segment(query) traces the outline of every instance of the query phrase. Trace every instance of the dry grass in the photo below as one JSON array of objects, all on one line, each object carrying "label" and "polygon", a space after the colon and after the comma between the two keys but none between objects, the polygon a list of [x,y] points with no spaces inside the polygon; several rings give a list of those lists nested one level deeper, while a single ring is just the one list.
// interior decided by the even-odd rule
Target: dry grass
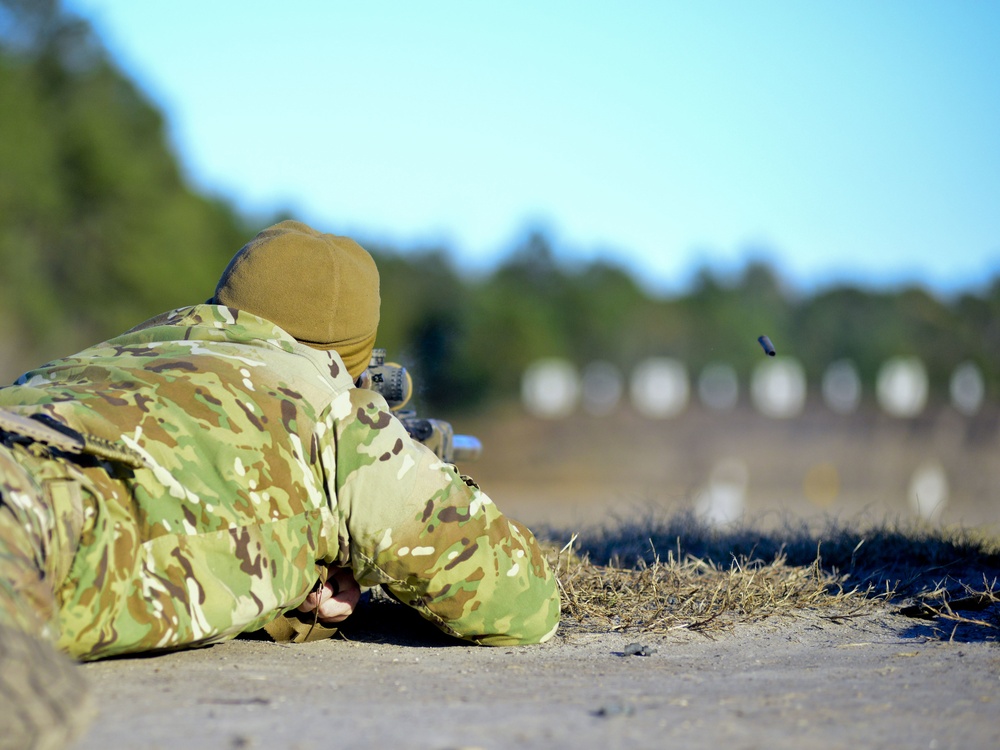
[{"label": "dry grass", "polygon": [[834,576],[815,565],[804,567],[790,565],[782,558],[766,563],[759,561],[735,561],[727,567],[696,558],[676,560],[673,556],[628,568],[596,564],[564,547],[549,554],[562,591],[563,615],[575,626],[588,630],[652,633],[664,633],[683,629],[706,634],[729,628],[738,622],[754,622],[776,615],[793,616],[804,611],[822,610],[822,615],[834,619],[849,617],[866,608],[870,600],[858,592],[842,590]]},{"label": "dry grass", "polygon": [[[900,614],[944,624],[971,626],[979,639],[996,639],[1000,633],[1000,541],[973,531],[879,524],[862,528],[831,525],[819,530],[788,526],[765,532],[745,526],[721,531],[706,527],[687,515],[664,522],[627,525],[549,547],[549,556],[562,590],[564,620],[571,630],[653,633],[687,630],[707,634],[776,616],[791,617],[807,614],[840,621],[889,605]],[[664,559],[657,551],[657,542],[671,548]]]}]

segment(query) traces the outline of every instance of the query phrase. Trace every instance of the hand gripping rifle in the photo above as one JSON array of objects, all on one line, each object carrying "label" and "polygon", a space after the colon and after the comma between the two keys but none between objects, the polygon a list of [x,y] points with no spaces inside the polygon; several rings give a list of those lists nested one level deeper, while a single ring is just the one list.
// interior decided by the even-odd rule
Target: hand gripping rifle
[{"label": "hand gripping rifle", "polygon": [[443,461],[454,464],[476,460],[483,450],[479,439],[469,435],[455,434],[451,424],[442,420],[417,416],[415,410],[405,408],[413,392],[413,386],[410,374],[402,365],[385,361],[386,349],[375,348],[368,368],[361,377],[360,386],[376,391],[385,399],[394,415],[400,420],[411,437],[426,445]]}]

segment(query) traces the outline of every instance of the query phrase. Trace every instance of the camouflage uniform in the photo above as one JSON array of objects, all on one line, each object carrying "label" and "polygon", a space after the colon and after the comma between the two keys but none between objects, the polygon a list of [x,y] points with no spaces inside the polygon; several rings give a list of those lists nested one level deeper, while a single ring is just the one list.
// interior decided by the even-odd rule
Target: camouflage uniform
[{"label": "camouflage uniform", "polygon": [[28,373],[0,392],[0,408],[24,416],[48,415],[54,427],[66,426],[84,435],[88,446],[77,456],[9,435],[0,449],[0,603],[0,622],[46,631],[66,652],[84,659],[218,642],[261,627],[302,602],[327,564],[349,566],[361,586],[381,585],[447,633],[488,646],[541,642],[557,628],[559,605],[555,582],[529,530],[504,517],[485,494],[407,434],[376,392],[355,388],[337,353],[307,347],[267,320],[224,306],[202,305],[172,311],[112,340]]}]

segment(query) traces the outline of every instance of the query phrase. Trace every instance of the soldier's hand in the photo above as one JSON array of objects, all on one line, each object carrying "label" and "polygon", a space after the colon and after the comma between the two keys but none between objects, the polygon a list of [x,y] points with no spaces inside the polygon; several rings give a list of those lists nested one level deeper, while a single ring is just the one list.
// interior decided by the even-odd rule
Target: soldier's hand
[{"label": "soldier's hand", "polygon": [[336,566],[328,566],[329,575],[324,585],[310,593],[297,610],[304,612],[311,612],[318,609],[318,619],[325,623],[340,623],[352,614],[360,599],[361,591],[359,586],[352,576],[350,569]]}]

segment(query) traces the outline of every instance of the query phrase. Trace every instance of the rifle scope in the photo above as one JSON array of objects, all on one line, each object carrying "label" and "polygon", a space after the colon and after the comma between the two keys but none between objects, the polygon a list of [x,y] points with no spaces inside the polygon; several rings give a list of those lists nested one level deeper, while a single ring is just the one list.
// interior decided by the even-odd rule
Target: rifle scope
[{"label": "rifle scope", "polygon": [[410,400],[412,393],[412,380],[406,368],[398,364],[385,362],[386,352],[385,348],[375,348],[372,352],[372,356],[367,370],[362,376],[361,387],[377,391],[386,401],[391,411],[397,411],[403,408]]},{"label": "rifle scope", "polygon": [[386,352],[385,348],[374,348],[369,366],[359,379],[358,386],[378,392],[386,401],[390,409],[401,422],[411,437],[431,449],[438,457],[449,463],[474,461],[481,455],[482,447],[478,438],[468,435],[455,435],[449,422],[437,419],[418,417],[412,409],[404,409],[411,397],[413,388],[412,379],[404,366],[385,361]]}]

